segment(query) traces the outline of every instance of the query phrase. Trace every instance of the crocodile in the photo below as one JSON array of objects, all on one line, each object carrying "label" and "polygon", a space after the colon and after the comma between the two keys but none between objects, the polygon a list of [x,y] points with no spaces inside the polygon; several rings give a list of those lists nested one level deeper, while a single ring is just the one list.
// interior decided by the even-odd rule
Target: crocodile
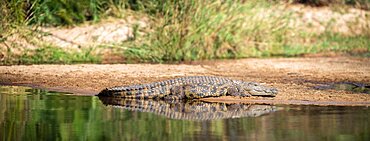
[{"label": "crocodile", "polygon": [[111,108],[115,108],[127,110],[136,112],[140,112],[153,113],[157,115],[163,116],[170,119],[203,121],[208,120],[226,119],[235,118],[252,117],[256,117],[264,115],[280,110],[281,108],[271,105],[261,105],[245,104],[239,103],[231,104],[212,102],[206,102],[195,99],[191,100],[176,100],[170,101],[164,100],[144,99],[139,99],[113,98],[111,97],[99,97],[103,104]]},{"label": "crocodile", "polygon": [[232,96],[238,96],[245,97],[254,96],[271,97],[275,97],[278,92],[276,88],[267,87],[255,82],[247,82],[239,80],[235,80],[221,77],[209,76],[187,76],[189,77],[184,77],[162,81],[145,84],[125,86],[118,86],[104,89],[97,95],[100,97],[130,98],[135,99],[165,99],[169,100],[182,99],[196,99],[208,97],[216,97],[229,95]]}]

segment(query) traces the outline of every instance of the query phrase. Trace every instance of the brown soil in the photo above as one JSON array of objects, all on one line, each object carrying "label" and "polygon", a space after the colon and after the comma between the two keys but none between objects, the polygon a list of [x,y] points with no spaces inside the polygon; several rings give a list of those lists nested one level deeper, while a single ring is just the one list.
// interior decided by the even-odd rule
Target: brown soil
[{"label": "brown soil", "polygon": [[279,94],[274,98],[260,98],[256,97],[246,98],[231,97],[211,98],[202,99],[208,101],[238,102],[255,103],[284,104],[325,105],[354,105],[370,106],[370,95],[363,93],[354,93],[349,91],[333,90],[318,90],[313,87],[322,84],[336,82],[355,82],[369,85],[370,81],[370,58],[340,57],[313,57],[311,58],[284,58],[262,59],[223,60],[211,61],[193,62],[186,64],[130,64],[98,65],[91,64],[69,65],[41,65],[19,66],[0,66],[0,84],[9,85],[23,85],[52,90],[68,92],[85,95],[94,95],[104,88],[114,86],[146,83],[174,78],[184,76],[206,75],[219,76],[248,81],[253,81],[263,83],[278,88]]}]

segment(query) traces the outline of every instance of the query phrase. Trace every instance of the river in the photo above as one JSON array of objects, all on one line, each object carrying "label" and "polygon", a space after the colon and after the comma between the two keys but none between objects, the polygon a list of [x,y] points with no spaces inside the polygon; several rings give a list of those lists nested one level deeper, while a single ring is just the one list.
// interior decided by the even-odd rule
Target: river
[{"label": "river", "polygon": [[206,103],[198,101],[179,103],[174,103],[151,101],[106,101],[95,96],[81,96],[65,93],[53,92],[26,87],[12,86],[0,86],[0,140],[73,140],[263,140],[273,141],[278,140],[338,140],[343,141],[370,140],[370,108],[366,107],[307,106],[279,105],[255,105],[212,103]]}]

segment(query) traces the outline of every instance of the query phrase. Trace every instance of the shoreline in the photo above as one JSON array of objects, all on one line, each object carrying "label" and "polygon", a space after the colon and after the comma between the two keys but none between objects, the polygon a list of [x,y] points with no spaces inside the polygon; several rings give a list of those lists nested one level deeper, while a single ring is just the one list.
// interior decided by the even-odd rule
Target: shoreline
[{"label": "shoreline", "polygon": [[0,66],[0,85],[12,85],[25,86],[53,91],[66,92],[78,95],[87,95],[91,96],[96,94],[101,90],[107,87],[147,83],[185,76],[207,75],[224,77],[246,81],[251,81],[278,88],[279,92],[277,96],[273,98],[262,98],[256,97],[242,98],[227,96],[215,98],[205,98],[201,100],[212,102],[232,102],[276,104],[301,105],[320,105],[325,106],[329,105],[340,106],[370,106],[370,95],[365,93],[357,93],[349,91],[329,89],[321,90],[314,87],[325,84],[344,82],[354,82],[368,85],[370,81],[370,58],[342,57],[312,57],[310,58],[281,58],[259,59],[223,60],[204,61],[194,62],[187,64],[98,64],[54,65],[38,65]]}]

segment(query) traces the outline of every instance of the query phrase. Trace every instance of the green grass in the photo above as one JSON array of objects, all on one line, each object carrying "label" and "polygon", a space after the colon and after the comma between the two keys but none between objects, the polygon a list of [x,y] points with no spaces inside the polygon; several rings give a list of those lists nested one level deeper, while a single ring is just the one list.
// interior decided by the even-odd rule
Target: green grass
[{"label": "green grass", "polygon": [[[107,13],[106,10],[112,9],[120,9],[122,5],[120,1],[112,0],[74,0],[33,0],[29,1],[19,0],[12,0],[8,1],[3,1],[1,2],[3,9],[1,14],[10,18],[8,22],[17,23],[33,24],[42,25],[52,25],[56,26],[65,25],[73,25],[87,21],[99,21],[100,18],[110,14],[114,14],[114,12]],[[111,10],[109,11],[115,11]]]},{"label": "green grass", "polygon": [[[280,12],[276,9],[280,3],[276,1],[266,0],[249,0],[244,2],[229,0],[213,0],[209,1],[187,0],[169,1],[145,0],[92,0],[88,1],[56,0],[35,0],[29,1],[13,0],[11,1],[0,1],[1,9],[0,30],[0,43],[6,41],[8,36],[15,34],[21,34],[25,36],[32,36],[32,34],[25,35],[20,27],[75,25],[87,21],[98,21],[106,16],[123,17],[130,15],[144,15],[150,18],[149,28],[144,35],[137,33],[141,30],[138,25],[133,25],[134,37],[123,43],[112,43],[112,45],[126,50],[122,54],[127,61],[152,62],[179,62],[183,61],[228,58],[263,57],[271,57],[280,56],[287,57],[313,53],[332,52],[342,52],[352,54],[358,50],[368,56],[370,48],[370,34],[365,32],[359,35],[343,35],[332,32],[329,26],[326,32],[321,34],[311,33],[292,28],[288,25],[297,18],[286,12]],[[55,63],[66,63],[87,62],[92,63],[101,62],[102,59],[90,52],[94,49],[78,51],[66,51],[58,47],[43,46],[24,54],[19,58],[9,62],[24,64]],[[332,4],[347,4],[355,6],[359,4],[368,5],[370,2],[365,0],[335,0]],[[317,5],[317,1],[305,1],[304,4]],[[368,26],[363,31],[370,30]]]},{"label": "green grass", "polygon": [[[272,53],[265,53],[269,55],[266,56],[297,56],[305,54],[310,54],[330,52],[346,53],[350,55],[356,56],[360,56],[368,54],[370,51],[370,43],[369,36],[362,35],[354,36],[344,36],[339,34],[335,34],[325,33],[327,34],[319,35],[316,37],[311,37],[315,39],[320,39],[318,40],[313,42],[305,45],[295,43],[293,44],[287,44],[282,47],[283,48],[277,48],[280,50],[274,50],[270,52]],[[360,52],[356,51],[360,50]]]},{"label": "green grass", "polygon": [[79,52],[74,51],[68,52],[60,48],[51,46],[44,46],[46,47],[42,47],[35,50],[30,50],[25,52],[19,59],[15,60],[13,60],[13,62],[17,62],[20,64],[60,64],[85,63],[100,63],[102,59],[98,56],[92,53],[93,49],[91,48],[87,49],[83,49]]},{"label": "green grass", "polygon": [[164,18],[160,18],[154,21],[154,32],[150,33],[139,43],[133,45],[127,50],[125,55],[129,58],[140,58],[141,60],[153,62],[181,61],[207,59],[218,58],[227,58],[235,56],[237,45],[240,39],[241,33],[239,29],[242,27],[241,21],[243,17],[236,14],[238,13],[242,13],[244,9],[239,4],[232,1],[226,1],[224,4],[219,1],[212,2],[184,1],[178,2],[167,2],[163,3],[161,8],[158,8],[164,10],[159,12],[156,15]]},{"label": "green grass", "polygon": [[[289,24],[295,18],[289,13],[276,13],[273,9],[277,8],[275,3],[263,1],[250,1],[245,3],[241,3],[225,0],[223,4],[219,1],[210,1],[204,2],[192,1],[188,1],[181,3],[173,3],[169,2],[163,4],[162,11],[158,11],[155,15],[162,18],[156,19],[153,25],[154,31],[143,37],[137,42],[127,42],[121,45],[129,48],[125,51],[125,56],[130,60],[140,60],[143,62],[179,62],[183,61],[226,58],[265,57],[280,56],[287,57],[313,53],[328,52],[350,52],[355,49],[369,50],[370,43],[368,34],[348,36],[339,34],[335,34],[328,31],[322,34],[308,33],[290,27]],[[263,16],[257,14],[269,12],[270,13]]]}]

